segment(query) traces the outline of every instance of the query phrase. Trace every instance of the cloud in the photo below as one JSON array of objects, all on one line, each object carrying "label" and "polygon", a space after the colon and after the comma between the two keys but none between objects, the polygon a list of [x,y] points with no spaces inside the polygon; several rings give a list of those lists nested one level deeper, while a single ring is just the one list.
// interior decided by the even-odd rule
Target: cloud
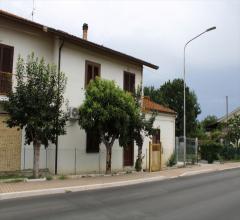
[{"label": "cloud", "polygon": [[[85,22],[89,24],[89,38],[90,40],[157,64],[161,68],[157,71],[146,68],[144,74],[144,81],[145,85],[153,85],[158,87],[166,81],[178,77],[182,77],[183,67],[183,47],[186,42],[194,36],[212,26],[217,26],[216,30],[205,34],[200,38],[191,43],[187,49],[187,82],[190,87],[195,90],[200,102],[202,110],[201,119],[209,114],[215,114],[219,116],[223,114],[222,106],[226,95],[229,95],[230,110],[240,105],[239,92],[240,72],[240,2],[228,0],[208,1],[204,0],[172,1],[99,1],[75,1],[63,0],[61,1],[35,0],[35,5],[36,9],[34,17],[35,21],[69,32],[75,35],[81,36],[82,28],[82,24]],[[32,1],[24,1],[18,0],[12,1],[2,0],[0,3],[1,8],[27,18],[31,20]]]}]

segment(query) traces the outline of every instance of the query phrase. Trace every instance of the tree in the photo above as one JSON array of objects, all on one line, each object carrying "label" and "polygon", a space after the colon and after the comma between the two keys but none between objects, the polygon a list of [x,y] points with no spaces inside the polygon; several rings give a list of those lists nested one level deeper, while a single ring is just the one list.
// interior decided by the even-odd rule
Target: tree
[{"label": "tree", "polygon": [[28,58],[26,64],[23,59],[19,56],[16,71],[16,86],[13,92],[10,93],[9,98],[9,102],[7,102],[5,107],[11,117],[6,122],[9,127],[20,127],[21,129],[25,128],[25,142],[29,145],[33,143],[34,152],[33,175],[35,178],[39,178],[39,165],[40,149],[41,145],[48,146],[49,142],[56,143],[56,136],[58,135],[65,134],[65,125],[67,118],[61,107],[64,102],[63,96],[66,83],[66,76],[61,72],[57,75],[56,67],[53,65],[46,64],[43,58],[40,60],[32,53]]},{"label": "tree", "polygon": [[237,147],[239,147],[240,137],[240,115],[235,115],[233,118],[229,119],[228,123],[227,132],[227,136],[232,143]]},{"label": "tree", "polygon": [[87,131],[93,131],[97,133],[100,137],[100,143],[104,144],[106,148],[106,173],[111,173],[111,167],[112,147],[116,139],[119,139],[119,145],[123,147],[127,145],[128,139],[128,131],[132,118],[135,118],[138,110],[134,101],[134,99],[130,94],[125,92],[117,86],[115,85],[114,81],[110,81],[101,79],[97,77],[96,79],[91,81],[87,87],[85,95],[86,97],[84,102],[81,106],[79,110],[79,126]]},{"label": "tree", "polygon": [[207,131],[209,126],[217,124],[218,118],[214,115],[208,115],[201,123],[203,127],[204,131]]},{"label": "tree", "polygon": [[[142,93],[142,89],[139,87],[134,95],[135,102],[137,107],[137,111],[136,112],[135,117],[131,118],[131,122],[127,132],[128,136],[128,138],[127,136],[129,142],[135,141],[138,147],[138,153],[137,158],[135,164],[135,168],[138,172],[142,170],[142,158],[143,160],[142,153],[142,148],[144,140],[144,137],[148,136],[153,134],[154,132],[153,124],[155,120],[155,116],[154,112],[149,118],[146,118],[146,116],[144,112],[142,112],[141,105]],[[125,137],[124,137],[122,138],[127,138]]]},{"label": "tree", "polygon": [[[182,79],[174,79],[173,81],[169,81],[165,83],[158,89],[152,89],[148,87],[144,87],[144,95],[146,96],[150,96],[150,98],[154,101],[158,103],[166,106],[172,109],[177,112],[176,125],[176,135],[178,136],[182,136],[183,134],[183,94],[184,84]],[[194,91],[191,91],[187,85],[186,88],[186,127],[187,135],[190,136],[194,136],[194,132],[196,131],[197,125],[197,117],[201,112],[200,106],[198,102],[197,101],[197,97]]]}]

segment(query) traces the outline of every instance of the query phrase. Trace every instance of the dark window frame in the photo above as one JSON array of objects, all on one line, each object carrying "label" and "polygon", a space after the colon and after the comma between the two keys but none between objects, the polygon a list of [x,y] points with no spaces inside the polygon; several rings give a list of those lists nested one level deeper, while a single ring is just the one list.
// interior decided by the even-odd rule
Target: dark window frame
[{"label": "dark window frame", "polygon": [[154,128],[153,139],[153,141],[152,139],[153,144],[160,144],[161,142],[161,129],[160,128],[156,128],[155,130]]},{"label": "dark window frame", "polygon": [[[0,91],[0,95],[8,95],[9,93],[12,89],[12,75],[13,67],[14,51],[14,47],[12,46],[7,45],[0,43],[0,87],[1,85]],[[4,59],[4,55],[3,57],[4,51],[4,49],[9,49],[8,53],[9,52],[10,52],[8,55],[9,60],[8,67],[9,68],[6,72],[6,70],[2,70],[7,67],[3,65]]]},{"label": "dark window frame", "polygon": [[95,137],[93,136],[97,134],[95,132],[95,134],[92,132],[86,132],[86,153],[99,153],[100,149],[100,136],[99,138],[98,136],[99,140],[95,140],[95,142],[96,146],[92,147],[92,146],[89,145],[94,143],[94,141],[90,141],[89,139],[96,138],[96,135]]},{"label": "dark window frame", "polygon": [[[13,61],[14,51],[14,47],[12,46],[7,45],[0,43],[0,54],[1,52],[0,57],[0,72],[8,73],[12,73],[13,69]],[[7,48],[11,50],[10,66],[10,71],[5,72],[3,71],[2,70],[3,54],[3,48]]]},{"label": "dark window frame", "polygon": [[86,88],[89,82],[87,82],[88,80],[88,66],[92,66],[93,70],[92,71],[92,75],[91,79],[95,78],[94,73],[94,68],[96,68],[97,66],[99,73],[98,71],[98,76],[101,77],[101,64],[87,60],[85,62],[85,88]]},{"label": "dark window frame", "polygon": [[[129,93],[134,93],[136,88],[136,74],[134,73],[129,72],[125,71],[124,70],[123,79],[123,90],[126,91],[131,92]],[[131,87],[131,77],[134,77],[134,83],[133,88],[129,88]],[[126,85],[126,76],[128,79],[128,85]]]}]

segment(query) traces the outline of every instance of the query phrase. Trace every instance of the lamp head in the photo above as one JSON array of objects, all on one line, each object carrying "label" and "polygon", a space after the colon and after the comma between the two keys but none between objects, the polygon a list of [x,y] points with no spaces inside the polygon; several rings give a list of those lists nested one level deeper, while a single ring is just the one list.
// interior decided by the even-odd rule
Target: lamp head
[{"label": "lamp head", "polygon": [[208,32],[216,29],[215,25],[214,27],[209,28],[205,31]]}]

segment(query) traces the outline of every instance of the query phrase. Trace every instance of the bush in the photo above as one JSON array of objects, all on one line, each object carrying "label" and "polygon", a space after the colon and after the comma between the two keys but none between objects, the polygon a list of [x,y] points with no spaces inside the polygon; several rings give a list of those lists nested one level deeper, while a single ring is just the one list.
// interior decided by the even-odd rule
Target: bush
[{"label": "bush", "polygon": [[208,163],[212,163],[215,161],[213,160],[218,160],[219,156],[219,155],[222,151],[223,146],[221,144],[214,142],[207,142],[200,145],[200,151],[201,159],[209,161],[208,162]]},{"label": "bush", "polygon": [[225,160],[238,160],[240,157],[240,149],[235,147],[232,145],[227,145],[223,147],[221,152],[220,154],[223,158]]},{"label": "bush", "polygon": [[175,165],[176,164],[175,157],[175,153],[173,153],[170,157],[167,163],[167,166],[171,167]]}]

